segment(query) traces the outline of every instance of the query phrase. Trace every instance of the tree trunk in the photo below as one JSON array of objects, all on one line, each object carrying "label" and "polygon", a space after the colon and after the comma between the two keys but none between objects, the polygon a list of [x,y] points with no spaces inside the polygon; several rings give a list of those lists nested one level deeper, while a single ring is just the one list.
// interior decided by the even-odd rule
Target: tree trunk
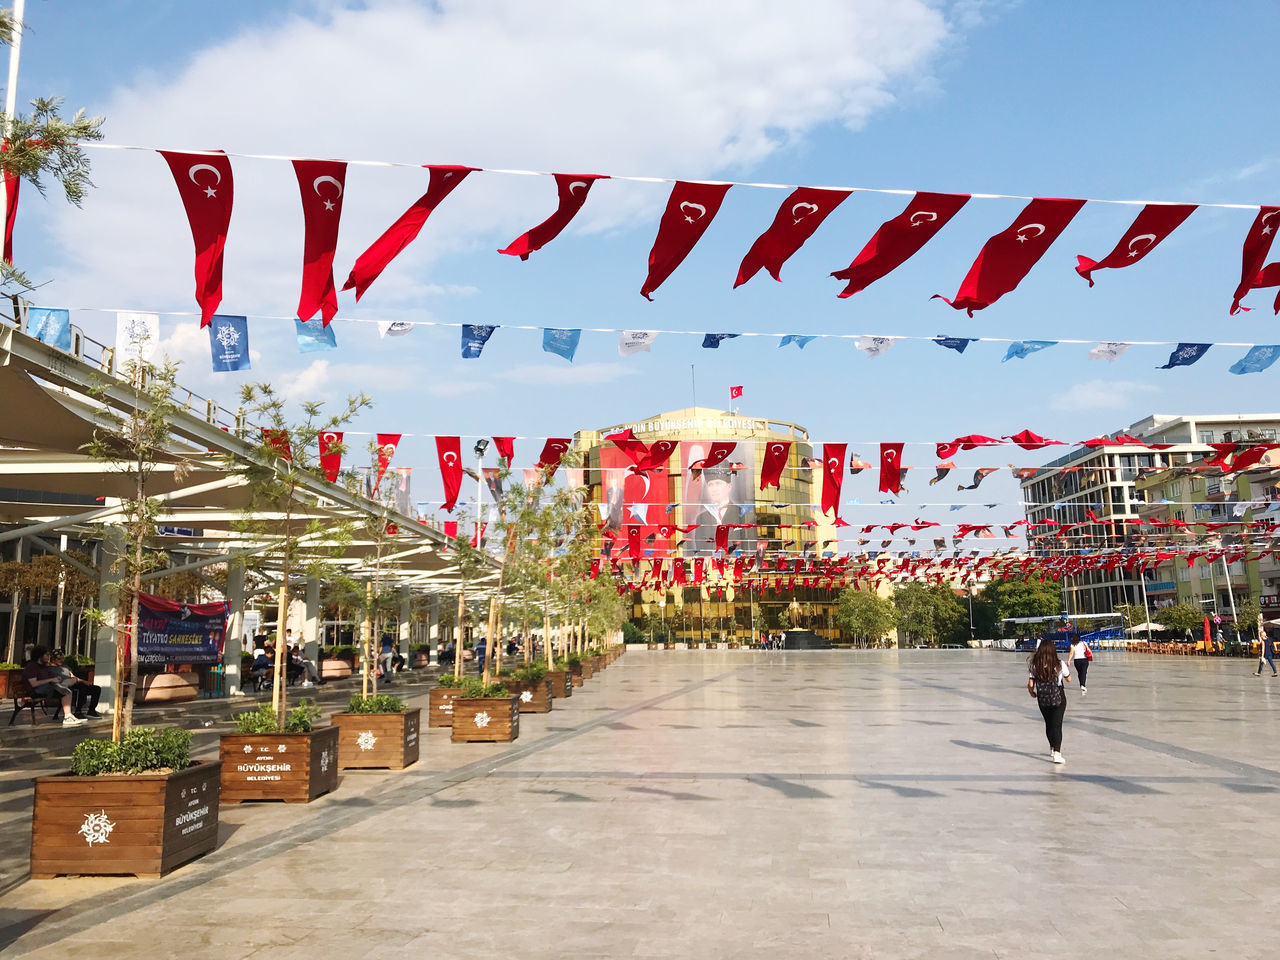
[{"label": "tree trunk", "polygon": [[458,595],[455,629],[456,636],[455,647],[454,676],[460,678],[463,673],[463,646],[465,638],[465,618],[466,614],[465,605],[465,590],[460,588]]},{"label": "tree trunk", "polygon": [[482,683],[484,687],[488,687],[491,673],[494,669],[494,665],[497,655],[496,625],[497,621],[498,602],[496,594],[491,596],[489,608],[488,629],[488,637],[484,669],[482,677]]},{"label": "tree trunk", "polygon": [[372,644],[373,627],[370,610],[372,602],[372,581],[367,581],[366,586],[366,597],[365,614],[361,640],[362,696],[368,697],[372,692],[376,692],[376,677],[373,678],[373,688],[371,692],[371,680],[370,655]]},{"label": "tree trunk", "polygon": [[526,614],[522,621],[522,628],[521,635],[524,640],[524,662],[527,668],[532,662],[532,643],[529,631],[529,621]]},{"label": "tree trunk", "polygon": [[6,658],[8,662],[16,663],[20,662],[17,647],[17,626],[21,596],[21,590],[14,589],[11,598],[11,608],[10,627],[8,641],[8,653]]},{"label": "tree trunk", "polygon": [[554,668],[554,658],[550,632],[550,618],[544,610],[543,623],[543,636],[548,672]]}]

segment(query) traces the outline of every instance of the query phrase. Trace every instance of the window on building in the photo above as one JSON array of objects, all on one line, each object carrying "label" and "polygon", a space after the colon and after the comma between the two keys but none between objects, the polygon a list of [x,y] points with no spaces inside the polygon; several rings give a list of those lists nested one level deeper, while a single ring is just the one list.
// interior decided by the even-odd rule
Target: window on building
[{"label": "window on building", "polygon": [[1199,437],[1201,444],[1209,444],[1214,442],[1214,432],[1211,430],[1199,430]]},{"label": "window on building", "polygon": [[1189,582],[1191,578],[1191,568],[1184,563],[1178,567],[1177,574],[1177,580],[1184,582]]}]

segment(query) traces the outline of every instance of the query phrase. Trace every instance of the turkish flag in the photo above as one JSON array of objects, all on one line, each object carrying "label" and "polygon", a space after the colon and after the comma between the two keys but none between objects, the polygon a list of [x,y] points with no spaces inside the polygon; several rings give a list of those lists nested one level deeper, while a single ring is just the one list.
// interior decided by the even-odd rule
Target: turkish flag
[{"label": "turkish flag", "polygon": [[493,440],[497,450],[500,460],[505,460],[509,467],[513,457],[513,445],[514,437],[494,437]]},{"label": "turkish flag", "polygon": [[841,298],[848,298],[899,267],[922,248],[970,199],[969,195],[918,192],[899,215],[883,223],[847,269],[831,273],[832,277],[847,281],[846,287],[837,295]]},{"label": "turkish flag", "polygon": [[705,575],[705,567],[703,558],[695,558],[693,562],[693,582],[695,585],[700,584],[704,581]]},{"label": "turkish flag", "polygon": [[443,521],[443,531],[446,537],[451,540],[456,540],[458,536],[458,521]]},{"label": "turkish flag", "polygon": [[823,443],[823,462],[824,466],[821,499],[822,513],[833,511],[835,517],[839,517],[839,506],[843,475],[844,459],[847,445],[843,443]]},{"label": "turkish flag", "polygon": [[997,445],[1001,442],[994,438],[978,435],[969,435],[964,437],[956,438],[953,442],[936,444],[936,453],[939,459],[947,459],[955,455],[960,450],[972,450],[979,446]]},{"label": "turkish flag", "polygon": [[743,396],[743,387],[739,385],[730,387],[730,400],[737,399]]},{"label": "turkish flag", "polygon": [[727,551],[728,547],[729,525],[720,524],[716,526],[715,537],[715,547],[716,551]]},{"label": "turkish flag", "polygon": [[1105,268],[1120,268],[1136,263],[1142,259],[1188,218],[1195,209],[1197,205],[1179,204],[1148,204],[1143,208],[1112,251],[1100,262],[1078,254],[1076,271],[1088,281],[1090,288],[1094,285],[1092,271]]},{"label": "turkish flag", "polygon": [[669,440],[656,440],[648,448],[647,454],[642,458],[637,467],[642,471],[646,471],[665,466],[679,441]]},{"label": "turkish flag", "polygon": [[672,581],[673,585],[683,585],[686,581],[686,570],[684,560],[676,557],[673,561]]},{"label": "turkish flag", "polygon": [[431,213],[469,174],[478,168],[454,165],[427,165],[430,174],[428,191],[412,205],[365,251],[357,259],[342,289],[345,291],[355,287],[357,302],[372,283],[397,255],[401,252],[417,237]]},{"label": "turkish flag", "polygon": [[436,436],[436,442],[438,457],[445,493],[444,510],[451,512],[456,505],[463,476],[460,448],[460,436]]},{"label": "turkish flag", "polygon": [[790,442],[770,442],[765,445],[764,458],[761,471],[760,490],[768,486],[779,488],[782,471],[787,466],[791,444]]},{"label": "turkish flag", "polygon": [[627,526],[628,545],[629,555],[633,561],[637,561],[641,559],[643,554],[643,548],[640,535],[641,531],[640,525],[632,524]]},{"label": "turkish flag", "polygon": [[548,479],[554,476],[555,471],[559,464],[563,455],[568,449],[572,438],[547,438],[538,461],[535,466],[540,469],[546,470]]},{"label": "turkish flag", "polygon": [[690,464],[690,469],[706,469],[717,465],[724,461],[736,448],[737,441],[713,441],[707,454],[704,458]]},{"label": "turkish flag", "polygon": [[[4,183],[6,203],[6,213],[2,256],[5,261],[12,264],[13,260],[13,254],[12,241],[18,203],[21,178],[5,171],[4,178]],[[8,150],[8,140],[0,144],[0,150]]]},{"label": "turkish flag", "polygon": [[327,480],[331,482],[336,482],[341,466],[341,454],[343,438],[343,432],[325,431],[319,434],[318,439],[320,466]]},{"label": "turkish flag", "polygon": [[598,577],[600,570],[601,562],[601,558],[594,558],[590,560],[589,575],[590,579],[594,580]]},{"label": "turkish flag", "polygon": [[717,213],[730,184],[708,184],[679,181],[673,187],[649,256],[649,271],[640,292],[647,299],[652,300],[651,294],[670,276],[701,238]]},{"label": "turkish flag", "polygon": [[337,301],[332,269],[343,203],[346,163],[338,161],[296,160],[293,164],[299,185],[304,216],[304,258],[302,284],[297,318],[304,322],[313,319],[318,311],[326,327],[337,313]]},{"label": "turkish flag", "polygon": [[402,436],[401,434],[384,434],[380,433],[376,435],[378,472],[375,487],[379,485],[389,466]]},{"label": "turkish flag", "polygon": [[734,284],[735,288],[747,282],[763,267],[776,281],[780,281],[780,271],[783,264],[810,238],[826,217],[848,197],[851,191],[800,187],[782,202],[770,227],[757,238],[742,261]]},{"label": "turkish flag", "polygon": [[1277,227],[1280,227],[1280,206],[1261,206],[1243,244],[1241,280],[1234,293],[1230,313],[1234,314],[1242,309],[1240,301],[1254,285],[1259,273],[1263,270],[1264,264],[1274,239]]},{"label": "turkish flag", "polygon": [[900,490],[902,469],[901,459],[904,443],[880,443],[880,472],[879,491],[897,494]]},{"label": "turkish flag", "polygon": [[526,261],[530,254],[538,250],[557,237],[584,205],[591,187],[596,180],[609,178],[601,175],[584,175],[554,174],[557,186],[559,201],[557,209],[549,218],[519,237],[498,253],[517,256]]},{"label": "turkish flag", "polygon": [[1038,435],[1028,430],[1024,430],[1019,433],[1002,438],[1013,442],[1022,448],[1029,451],[1041,449],[1050,445],[1063,445],[1062,441],[1051,440]]},{"label": "turkish flag", "polygon": [[[209,155],[159,151],[168,164],[173,175],[187,215],[195,247],[195,298],[201,309],[201,327],[208,327],[222,299],[223,254],[233,205],[233,178],[230,164],[226,155]],[[10,225],[6,229],[5,258],[10,259]],[[11,198],[8,210],[11,218],[16,207],[16,196]]]},{"label": "turkish flag", "polygon": [[1250,468],[1258,463],[1277,446],[1273,444],[1258,444],[1243,450],[1233,456],[1229,467],[1224,468],[1224,472],[1233,472]]},{"label": "turkish flag", "polygon": [[934,295],[956,309],[965,309],[972,317],[973,311],[985,308],[1016,287],[1043,255],[1087,201],[1074,199],[1035,198],[1026,206],[1010,226],[987,241],[963,281],[954,299]]},{"label": "turkish flag", "polygon": [[[1280,286],[1280,260],[1267,265],[1260,271],[1251,285],[1251,289]],[[1280,293],[1278,293],[1273,305],[1276,314],[1280,314]]]},{"label": "turkish flag", "polygon": [[291,463],[292,456],[288,430],[278,429],[262,428],[263,441],[282,459]]},{"label": "turkish flag", "polygon": [[634,436],[632,430],[628,429],[619,433],[607,435],[605,439],[613,443],[633,464],[638,466],[649,452],[645,444]]}]

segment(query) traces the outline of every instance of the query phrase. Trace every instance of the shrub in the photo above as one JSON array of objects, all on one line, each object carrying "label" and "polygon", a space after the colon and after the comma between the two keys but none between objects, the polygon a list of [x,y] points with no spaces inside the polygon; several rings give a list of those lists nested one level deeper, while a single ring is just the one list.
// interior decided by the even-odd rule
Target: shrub
[{"label": "shrub", "polygon": [[16,670],[21,669],[21,665],[8,662],[0,663],[0,670]]},{"label": "shrub", "polygon": [[505,697],[510,695],[506,687],[500,683],[492,684],[487,687],[484,686],[481,679],[477,677],[463,677],[460,698],[498,697]]},{"label": "shrub", "polygon": [[543,680],[546,676],[547,672],[545,664],[538,662],[519,669],[514,672],[513,678],[522,682],[537,682]]},{"label": "shrub", "polygon": [[357,652],[357,648],[352,645],[342,645],[323,648],[320,652],[321,659],[338,659],[349,660],[354,658]]},{"label": "shrub", "polygon": [[582,658],[580,654],[576,653],[571,653],[567,656],[566,661],[570,666],[579,665],[581,664]]},{"label": "shrub", "polygon": [[448,688],[455,688],[462,685],[462,678],[456,676],[451,673],[443,674],[436,677],[436,682],[438,686]]},{"label": "shrub", "polygon": [[288,711],[286,716],[285,733],[301,733],[310,732],[321,717],[322,713],[321,709],[312,698],[304,698],[299,701],[298,705]]},{"label": "shrub", "polygon": [[377,714],[404,713],[406,708],[402,699],[396,696],[384,694],[365,697],[358,694],[353,694],[350,699],[347,710],[348,713],[357,714]]},{"label": "shrub", "polygon": [[410,650],[414,653],[429,654],[431,648],[429,643],[418,643],[410,646]]},{"label": "shrub", "polygon": [[172,727],[164,728],[136,727],[127,732],[119,743],[107,740],[86,740],[77,745],[73,752],[71,762],[72,773],[79,776],[93,776],[118,773],[133,774],[163,770],[180,770],[189,767],[192,735],[190,731]]},{"label": "shrub", "polygon": [[287,713],[283,732],[277,722],[274,709],[268,704],[262,704],[255,710],[242,713],[236,717],[236,733],[249,735],[280,733],[301,733],[310,732],[323,713],[320,708],[313,700],[304,698],[292,709]]}]

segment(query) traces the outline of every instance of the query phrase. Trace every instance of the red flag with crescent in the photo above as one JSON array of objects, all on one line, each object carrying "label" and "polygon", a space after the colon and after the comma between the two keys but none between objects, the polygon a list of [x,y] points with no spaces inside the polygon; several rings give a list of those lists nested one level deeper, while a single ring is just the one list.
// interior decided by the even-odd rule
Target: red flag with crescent
[{"label": "red flag with crescent", "polygon": [[384,434],[380,433],[376,435],[378,469],[375,487],[380,483],[388,468],[402,436],[401,434]]},{"label": "red flag with crescent", "polygon": [[984,245],[953,299],[934,295],[954,308],[966,310],[970,316],[977,310],[985,308],[1016,288],[1087,201],[1076,199],[1036,198],[1029,202],[1009,227],[990,238]]},{"label": "red flag with crescent", "polygon": [[947,459],[955,455],[960,450],[971,450],[980,446],[997,445],[1001,442],[994,438],[978,435],[961,436],[950,442],[941,442],[936,444],[936,454],[939,459]]},{"label": "red flag with crescent", "polygon": [[[233,178],[229,159],[223,154],[211,155],[158,151],[167,163],[175,180],[189,223],[195,248],[195,298],[201,310],[201,327],[208,327],[222,299],[223,257],[233,202]],[[10,259],[9,231],[6,235],[5,258]],[[10,198],[9,215],[13,214],[16,198]]]},{"label": "red flag with crescent", "polygon": [[642,472],[665,466],[675,448],[678,446],[678,441],[670,440],[658,440],[650,444],[647,453],[637,465]]},{"label": "red flag with crescent", "polygon": [[724,197],[731,184],[712,184],[678,181],[673,187],[649,256],[649,270],[640,292],[647,299],[652,300],[651,294],[674,272],[703,235],[718,212]]},{"label": "red flag with crescent", "polygon": [[837,296],[847,299],[899,267],[931,240],[969,200],[969,195],[918,192],[900,214],[882,224],[847,269],[831,273],[834,278],[847,281],[846,286]]},{"label": "red flag with crescent", "polygon": [[790,442],[770,442],[765,445],[764,457],[761,470],[760,490],[768,486],[779,487],[782,472],[787,466],[791,444]]},{"label": "red flag with crescent", "polygon": [[775,281],[780,281],[780,271],[783,265],[814,233],[826,217],[850,195],[851,191],[805,187],[799,187],[782,202],[770,227],[757,238],[741,262],[734,288],[746,283],[763,267]]},{"label": "red flag with crescent", "polygon": [[641,560],[643,553],[643,547],[641,539],[641,526],[637,524],[629,524],[626,529],[628,540],[629,557],[634,561]]},{"label": "red flag with crescent", "polygon": [[593,580],[597,579],[600,571],[601,562],[601,558],[594,558],[590,560],[589,574],[589,578]]},{"label": "red flag with crescent", "polygon": [[[1280,286],[1280,260],[1267,265],[1260,271],[1251,285],[1251,289]],[[1276,314],[1280,314],[1280,293],[1278,293],[1273,305]]]},{"label": "red flag with crescent", "polygon": [[896,494],[901,489],[901,478],[902,472],[901,459],[904,443],[880,443],[880,472],[879,491]]},{"label": "red flag with crescent", "polygon": [[443,530],[446,537],[451,540],[456,540],[458,536],[458,520],[443,521]]},{"label": "red flag with crescent", "polygon": [[[13,260],[13,232],[16,221],[16,216],[21,178],[5,171],[4,176],[4,184],[6,203],[6,213],[2,256],[5,261],[12,264]],[[8,142],[6,139],[0,146],[0,151],[8,150]]]},{"label": "red flag with crescent", "polygon": [[548,438],[545,443],[536,466],[540,469],[546,470],[548,479],[554,475],[563,455],[568,449],[572,438]]},{"label": "red flag with crescent", "polygon": [[618,433],[607,435],[605,439],[613,443],[633,464],[638,466],[647,454],[649,450],[644,443],[635,437],[631,428]]},{"label": "red flag with crescent", "polygon": [[1147,204],[1140,212],[1112,251],[1099,262],[1078,254],[1076,272],[1087,280],[1091,288],[1095,284],[1091,275],[1094,270],[1109,268],[1121,268],[1139,262],[1190,216],[1197,205],[1179,204]]},{"label": "red flag with crescent", "polygon": [[691,469],[705,469],[718,465],[732,454],[737,445],[737,441],[713,441],[706,456],[700,460],[694,462],[689,465]]},{"label": "red flag with crescent", "polygon": [[416,201],[367,249],[358,257],[343,287],[344,291],[355,288],[357,302],[391,261],[415,239],[436,207],[476,168],[456,165],[426,165],[430,173],[428,191]]},{"label": "red flag with crescent", "polygon": [[834,511],[835,517],[839,516],[839,504],[843,478],[843,468],[847,445],[843,443],[823,443],[823,480],[821,496],[822,512]]},{"label": "red flag with crescent", "polygon": [[1023,449],[1030,451],[1044,448],[1051,445],[1063,445],[1063,442],[1049,439],[1038,435],[1029,430],[1024,430],[1016,434],[1004,437],[1003,439],[1011,441]]},{"label": "red flag with crescent", "polygon": [[441,471],[445,495],[444,510],[451,512],[456,505],[461,486],[463,475],[460,446],[460,436],[436,436],[436,442],[438,458]]},{"label": "red flag with crescent", "polygon": [[596,180],[609,178],[602,175],[586,175],[554,174],[558,193],[558,208],[549,218],[519,237],[498,253],[517,256],[526,261],[530,254],[538,250],[557,237],[584,205],[591,187]]},{"label": "red flag with crescent", "polygon": [[339,161],[294,160],[293,164],[300,191],[304,217],[304,250],[302,283],[297,318],[302,321],[312,320],[318,311],[326,327],[337,313],[337,300],[332,268],[337,242],[344,195],[346,163]]},{"label": "red flag with crescent", "polygon": [[715,547],[716,551],[727,551],[728,547],[729,525],[720,524],[716,526],[715,537]]},{"label": "red flag with crescent", "polygon": [[262,428],[262,433],[264,441],[280,458],[291,462],[292,456],[288,430],[282,429]]},{"label": "red flag with crescent", "polygon": [[1244,242],[1242,252],[1242,267],[1241,280],[1234,293],[1230,313],[1234,314],[1242,309],[1240,301],[1256,284],[1259,273],[1263,270],[1266,259],[1277,231],[1280,227],[1280,206],[1261,206]]},{"label": "red flag with crescent", "polygon": [[323,474],[329,482],[336,482],[341,466],[341,455],[343,439],[343,432],[325,431],[318,435],[319,461]]}]

